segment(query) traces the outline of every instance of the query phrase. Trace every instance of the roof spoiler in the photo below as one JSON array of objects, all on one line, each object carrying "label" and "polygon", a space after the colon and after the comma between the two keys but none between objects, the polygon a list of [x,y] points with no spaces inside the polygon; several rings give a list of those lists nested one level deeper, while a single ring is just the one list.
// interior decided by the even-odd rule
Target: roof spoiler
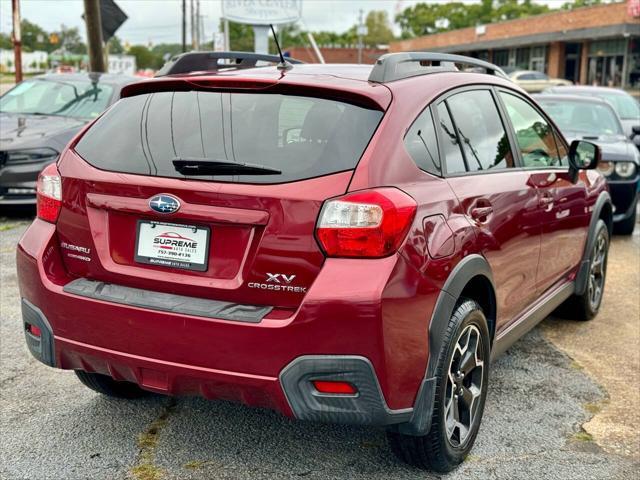
[{"label": "roof spoiler", "polygon": [[[281,58],[277,55],[264,54],[247,52],[228,51],[226,52],[190,52],[181,54],[176,56],[171,59],[156,73],[156,77],[178,74],[183,74],[198,71],[208,71],[231,70],[254,68],[259,61],[277,64],[281,63]],[[299,64],[305,62],[287,57],[287,61],[292,64]],[[220,60],[226,60],[226,62],[220,62]]]},{"label": "roof spoiler", "polygon": [[385,83],[406,78],[440,72],[459,71],[457,65],[483,69],[489,74],[509,79],[500,67],[485,61],[470,57],[451,54],[427,52],[403,52],[401,53],[391,53],[380,56],[376,62],[369,76],[368,80],[372,82]]}]

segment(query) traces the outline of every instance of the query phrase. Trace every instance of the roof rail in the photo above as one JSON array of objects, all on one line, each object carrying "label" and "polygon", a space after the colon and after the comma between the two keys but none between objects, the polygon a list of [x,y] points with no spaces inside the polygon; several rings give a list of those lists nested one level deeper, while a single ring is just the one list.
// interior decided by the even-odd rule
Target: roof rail
[{"label": "roof rail", "polygon": [[[182,74],[197,71],[214,71],[232,69],[243,69],[255,67],[258,61],[262,61],[266,62],[279,64],[281,60],[278,55],[261,54],[257,53],[232,51],[222,52],[202,52],[201,51],[184,53],[176,56],[172,58],[156,73],[155,77],[177,74]],[[287,61],[292,64],[299,64],[305,62],[287,57]],[[228,63],[222,63],[218,60],[228,60]]]},{"label": "roof rail", "polygon": [[385,54],[378,58],[369,76],[368,80],[372,82],[384,83],[420,75],[446,71],[458,71],[456,64],[468,66],[474,68],[482,68],[489,74],[508,78],[504,71],[499,67],[491,63],[470,57],[452,54],[428,52],[402,52]]}]

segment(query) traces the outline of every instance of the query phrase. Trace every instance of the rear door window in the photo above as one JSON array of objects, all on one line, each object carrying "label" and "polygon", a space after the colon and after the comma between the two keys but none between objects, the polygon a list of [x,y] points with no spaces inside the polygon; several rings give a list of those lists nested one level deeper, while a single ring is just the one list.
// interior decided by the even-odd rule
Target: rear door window
[{"label": "rear door window", "polygon": [[150,93],[122,99],[92,126],[74,148],[90,164],[104,170],[155,176],[185,178],[174,167],[173,160],[217,161],[249,164],[280,171],[280,174],[258,175],[200,175],[187,178],[243,183],[279,183],[300,180],[354,169],[383,116],[383,112],[329,99],[275,94],[206,92],[193,91]]},{"label": "rear door window", "polygon": [[459,140],[462,145],[467,165],[469,171],[497,170],[514,167],[514,160],[507,135],[490,90],[472,90],[452,95],[446,101],[453,117]]},{"label": "rear door window", "polygon": [[465,161],[460,146],[459,141],[445,102],[441,102],[437,107],[438,117],[440,125],[440,136],[442,140],[443,152],[445,156],[446,166],[447,173],[452,174],[458,173],[466,171]]}]

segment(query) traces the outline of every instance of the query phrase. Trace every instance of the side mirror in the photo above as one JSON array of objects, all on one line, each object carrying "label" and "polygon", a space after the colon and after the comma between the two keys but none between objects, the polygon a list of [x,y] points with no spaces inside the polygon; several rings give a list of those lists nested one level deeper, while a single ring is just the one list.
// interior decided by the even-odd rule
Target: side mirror
[{"label": "side mirror", "polygon": [[636,135],[640,135],[640,125],[635,125],[633,126],[632,127],[632,132],[634,136]]},{"label": "side mirror", "polygon": [[574,140],[570,146],[569,152],[570,172],[572,181],[575,183],[577,180],[579,170],[596,169],[601,158],[601,151],[599,146],[590,142],[582,140]]},{"label": "side mirror", "polygon": [[584,170],[597,168],[599,162],[601,158],[601,151],[599,146],[590,142],[582,140],[574,140],[571,144],[569,152],[569,158],[571,165],[577,169],[584,169]]}]

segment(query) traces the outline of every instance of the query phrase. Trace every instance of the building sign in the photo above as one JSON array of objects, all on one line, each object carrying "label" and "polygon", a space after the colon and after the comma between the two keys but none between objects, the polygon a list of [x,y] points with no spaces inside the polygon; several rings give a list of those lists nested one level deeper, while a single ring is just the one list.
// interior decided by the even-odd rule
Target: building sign
[{"label": "building sign", "polygon": [[257,25],[280,24],[296,22],[300,18],[301,14],[302,0],[223,0],[222,7],[223,17],[230,21],[246,24]]}]

